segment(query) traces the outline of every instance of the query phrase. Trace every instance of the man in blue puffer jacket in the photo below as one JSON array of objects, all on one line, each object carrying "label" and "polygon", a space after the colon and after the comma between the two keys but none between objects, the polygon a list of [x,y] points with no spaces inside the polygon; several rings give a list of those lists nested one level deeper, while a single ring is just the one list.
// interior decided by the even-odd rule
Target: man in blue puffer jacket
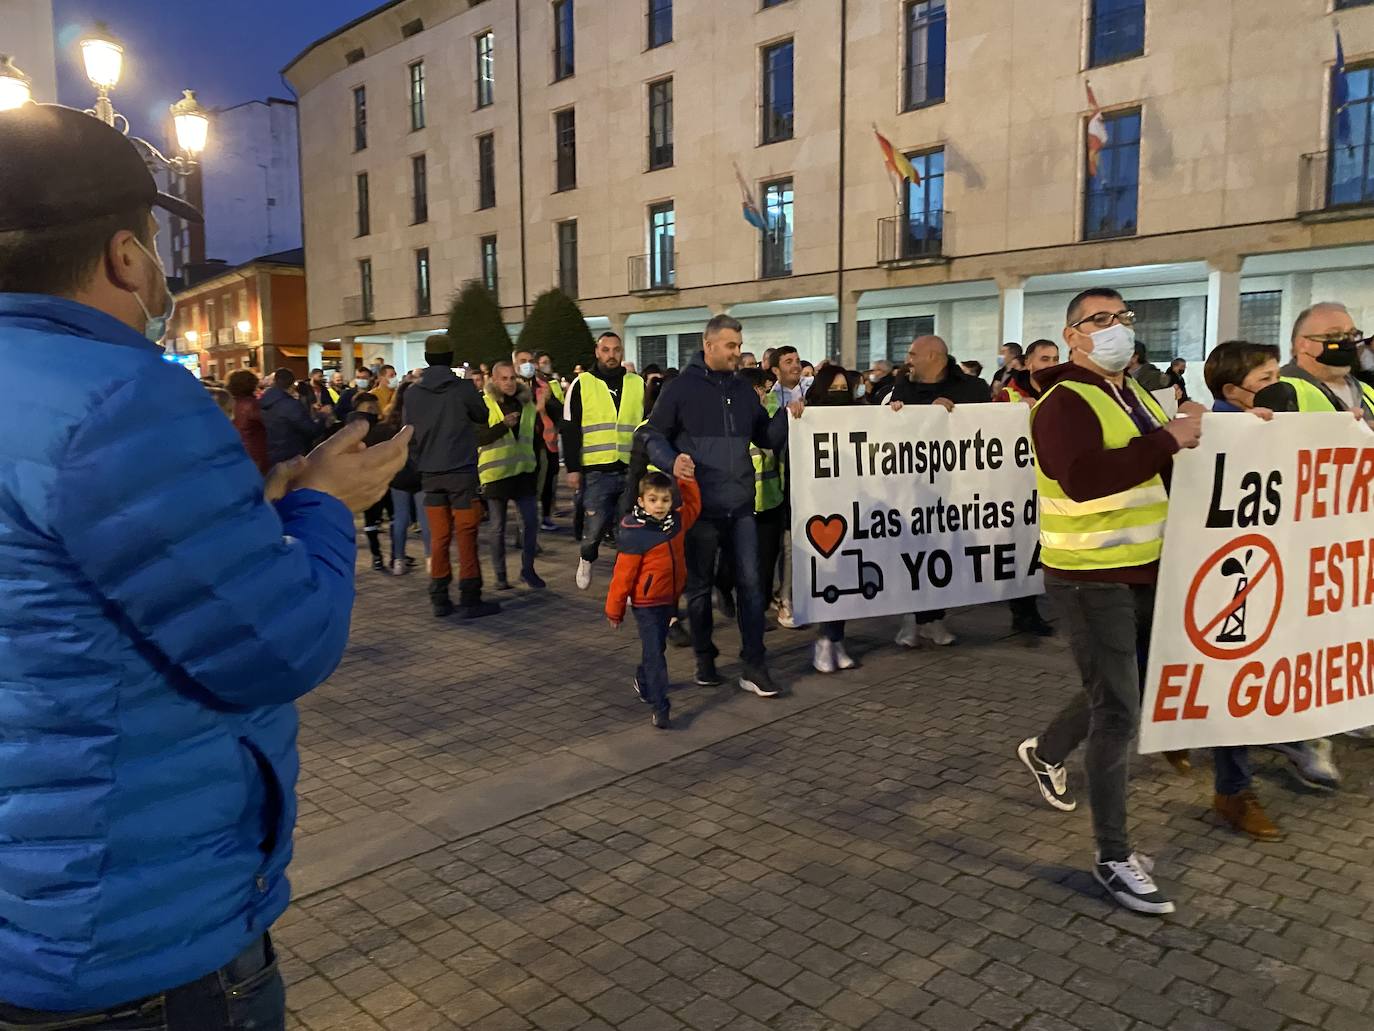
[{"label": "man in blue puffer jacket", "polygon": [[699,686],[720,685],[715,663],[718,652],[712,641],[712,593],[718,549],[725,547],[736,572],[737,614],[742,640],[740,688],[769,699],[781,693],[768,672],[763,641],[765,600],[761,588],[755,518],[755,477],[750,444],[778,452],[786,445],[788,411],[800,417],[804,404],[797,400],[770,418],[753,387],[736,375],[742,345],[741,324],[730,316],[718,315],[709,320],[703,335],[703,350],[692,357],[680,375],[666,386],[654,406],[644,431],[650,462],[683,478],[686,468],[675,464],[681,456],[690,456],[702,496],[702,515],[685,537],[688,576],[685,594]]},{"label": "man in blue puffer jacket", "polygon": [[273,473],[266,490],[282,498],[273,506],[236,433],[191,375],[163,359],[159,341],[174,307],[154,247],[153,205],[198,222],[196,209],[159,193],[133,142],[96,119],[68,108],[31,104],[0,115],[0,362],[32,370],[23,388],[0,412],[0,1027],[164,1028],[168,1031],[228,1031],[284,1028],[284,994],[266,931],[287,905],[297,768],[295,700],[331,674],[346,644],[353,598],[354,509],[373,501],[404,461],[409,432],[378,448],[362,449],[361,426],[343,431],[321,449]]}]

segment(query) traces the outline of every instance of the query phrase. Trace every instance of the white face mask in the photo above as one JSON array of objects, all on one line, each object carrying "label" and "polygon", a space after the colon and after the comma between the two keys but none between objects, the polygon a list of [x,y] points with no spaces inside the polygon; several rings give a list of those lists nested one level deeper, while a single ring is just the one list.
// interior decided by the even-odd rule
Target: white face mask
[{"label": "white face mask", "polygon": [[531,362],[523,362],[518,366],[517,371],[519,376],[526,379],[532,379],[535,373],[535,365]]},{"label": "white face mask", "polygon": [[799,389],[803,394],[808,391],[814,382],[815,376],[807,376],[803,375],[799,382]]},{"label": "white face mask", "polygon": [[160,343],[166,335],[168,325],[175,310],[175,298],[166,284],[165,274],[160,260],[135,238],[134,242],[143,253],[151,259],[157,271],[158,280],[162,287],[166,298],[163,313],[159,315],[153,315],[137,292],[133,294],[145,317],[144,335],[151,342]]},{"label": "white face mask", "polygon": [[1134,353],[1135,338],[1133,328],[1116,323],[1106,328],[1089,334],[1093,342],[1093,349],[1089,355],[1091,361],[1105,372],[1116,373],[1123,371],[1129,363]]},{"label": "white face mask", "polygon": [[355,378],[354,385],[358,390],[366,390],[369,385],[369,380],[365,378]]}]

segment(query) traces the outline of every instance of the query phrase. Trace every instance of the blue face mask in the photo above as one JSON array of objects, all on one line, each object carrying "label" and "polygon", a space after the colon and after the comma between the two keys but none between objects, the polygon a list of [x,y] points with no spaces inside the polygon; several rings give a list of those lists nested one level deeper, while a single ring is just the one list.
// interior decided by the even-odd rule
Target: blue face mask
[{"label": "blue face mask", "polygon": [[135,237],[134,241],[141,251],[151,259],[157,271],[158,281],[162,286],[166,299],[163,313],[156,316],[152,315],[139,294],[135,292],[134,296],[145,316],[144,336],[151,342],[160,343],[166,335],[168,325],[175,309],[175,298],[167,287],[165,273],[159,259],[154,255],[139,241]]}]

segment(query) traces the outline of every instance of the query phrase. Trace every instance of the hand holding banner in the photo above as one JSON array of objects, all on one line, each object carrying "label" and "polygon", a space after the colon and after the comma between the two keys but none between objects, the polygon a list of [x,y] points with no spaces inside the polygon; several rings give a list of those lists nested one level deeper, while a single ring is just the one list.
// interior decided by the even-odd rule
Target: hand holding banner
[{"label": "hand holding banner", "polygon": [[1176,456],[1141,719],[1141,752],[1224,745],[1262,744],[1310,739],[1374,724],[1374,635],[1369,628],[1374,601],[1374,432],[1342,413],[1276,415],[1270,423],[1237,414],[1208,414],[1199,448]]}]

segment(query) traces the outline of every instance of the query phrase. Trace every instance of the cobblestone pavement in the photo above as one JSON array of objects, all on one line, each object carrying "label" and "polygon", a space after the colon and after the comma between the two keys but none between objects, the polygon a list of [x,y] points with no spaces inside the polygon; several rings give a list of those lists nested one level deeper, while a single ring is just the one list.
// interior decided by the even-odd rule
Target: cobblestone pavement
[{"label": "cobblestone pavement", "polygon": [[[571,589],[572,548],[552,534],[540,567],[552,585],[542,596],[515,591],[504,615],[473,625],[434,621],[426,612],[422,576],[389,580],[362,568],[352,647],[336,677],[302,703],[302,820],[297,852],[423,806],[486,806],[482,832],[457,837],[432,820],[406,859],[313,875],[308,857],[296,872],[311,883],[276,928],[294,1027],[320,1031],[433,1028],[664,1031],[870,1029],[1097,1031],[1220,1029],[1366,1031],[1374,1026],[1374,878],[1367,870],[1373,752],[1347,740],[1336,745],[1347,788],[1330,798],[1293,789],[1275,757],[1260,756],[1259,792],[1288,840],[1254,846],[1210,818],[1210,761],[1199,752],[1191,779],[1178,776],[1156,756],[1137,760],[1131,800],[1133,832],[1180,906],[1173,918],[1136,917],[1109,904],[1083,869],[1092,855],[1088,815],[1043,809],[1013,749],[1048,718],[1075,682],[1063,644],[1008,638],[1005,606],[956,612],[949,622],[965,639],[953,649],[901,653],[890,644],[893,619],[850,625],[862,670],[823,679],[809,674],[809,633],[770,632],[775,671],[794,684],[794,696],[773,702],[690,686],[674,692],[675,731],[657,733],[629,690],[634,634],[613,634],[597,616],[610,566],[604,557],[591,593]],[[548,805],[538,793],[509,792],[506,779],[528,766],[532,777],[578,753],[602,756],[604,777]],[[669,668],[680,683],[691,673],[688,655],[674,651]]]}]

